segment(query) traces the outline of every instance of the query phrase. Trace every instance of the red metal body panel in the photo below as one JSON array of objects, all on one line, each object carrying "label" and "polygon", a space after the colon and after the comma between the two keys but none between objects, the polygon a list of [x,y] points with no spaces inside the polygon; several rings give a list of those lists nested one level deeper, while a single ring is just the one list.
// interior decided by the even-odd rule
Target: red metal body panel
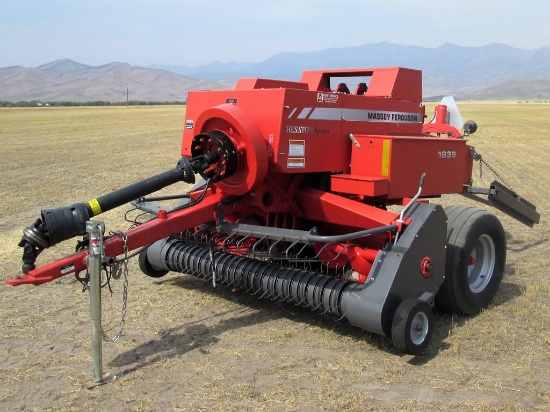
[{"label": "red metal body panel", "polygon": [[[190,157],[192,137],[204,130],[204,124],[198,125],[197,118],[210,108],[225,104],[239,106],[246,114],[247,118],[259,128],[267,147],[269,158],[269,171],[276,173],[350,172],[351,146],[350,134],[423,135],[424,108],[421,104],[421,71],[399,68],[384,69],[355,69],[343,71],[320,71],[304,72],[301,83],[261,79],[241,79],[234,90],[190,92],[182,143],[182,155]],[[372,78],[365,95],[343,94],[329,91],[330,77],[345,76],[368,76]]]},{"label": "red metal body panel", "polygon": [[472,170],[472,163],[468,145],[464,139],[452,139],[425,137],[401,136],[379,136],[355,135],[360,147],[354,147],[352,151],[351,169],[350,176],[342,175],[333,175],[332,180],[332,190],[347,193],[351,193],[376,197],[380,196],[390,199],[396,199],[412,197],[417,192],[421,174],[427,173],[422,196],[436,196],[448,193],[459,193],[463,191],[463,186],[469,182]]},{"label": "red metal body panel", "polygon": [[296,193],[297,199],[306,216],[310,219],[322,222],[328,222],[339,225],[344,225],[352,227],[368,229],[393,224],[398,217],[398,214],[365,204],[330,193],[312,189],[305,189]]},{"label": "red metal body panel", "polygon": [[327,70],[304,71],[300,81],[308,84],[309,90],[324,91],[324,92],[331,91],[331,78],[372,77],[365,95],[366,97],[379,97],[400,100],[422,101],[422,76],[421,71],[417,70],[398,67],[390,67],[388,68],[367,68],[339,70],[341,69]]},{"label": "red metal body panel", "polygon": [[298,89],[309,90],[306,84],[299,82],[258,78],[246,78],[244,79],[239,79],[236,84],[235,90],[266,89],[282,88],[289,89]]}]

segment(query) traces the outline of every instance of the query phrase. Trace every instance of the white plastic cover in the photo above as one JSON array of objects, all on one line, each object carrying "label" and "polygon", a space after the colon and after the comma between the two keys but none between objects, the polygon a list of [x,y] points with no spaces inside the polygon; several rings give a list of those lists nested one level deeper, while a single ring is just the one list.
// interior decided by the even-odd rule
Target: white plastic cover
[{"label": "white plastic cover", "polygon": [[459,111],[457,104],[452,96],[443,97],[440,104],[447,106],[447,117],[446,122],[460,131],[463,127],[464,123]]}]

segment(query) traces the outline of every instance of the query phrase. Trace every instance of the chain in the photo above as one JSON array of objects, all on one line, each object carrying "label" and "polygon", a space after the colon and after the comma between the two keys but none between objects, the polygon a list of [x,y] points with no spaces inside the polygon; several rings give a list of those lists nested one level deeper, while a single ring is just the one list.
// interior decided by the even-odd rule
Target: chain
[{"label": "chain", "polygon": [[128,284],[128,263],[129,259],[128,252],[128,239],[126,235],[122,232],[116,232],[112,234],[121,236],[123,240],[124,244],[123,249],[124,253],[124,257],[122,261],[122,266],[118,266],[118,262],[115,261],[112,266],[112,277],[118,280],[122,274],[124,276],[123,285],[123,297],[121,318],[118,330],[114,337],[110,338],[107,336],[102,327],[103,340],[107,342],[112,342],[114,343],[118,341],[122,333],[124,327],[127,308]]},{"label": "chain", "polygon": [[474,148],[470,148],[470,152],[474,160],[479,162],[479,175],[481,179],[483,175],[483,166],[487,167],[488,170],[493,173],[496,178],[506,185],[509,189],[515,193],[517,193],[512,187],[509,182],[505,179],[492,167],[483,159],[481,154],[478,153]]}]

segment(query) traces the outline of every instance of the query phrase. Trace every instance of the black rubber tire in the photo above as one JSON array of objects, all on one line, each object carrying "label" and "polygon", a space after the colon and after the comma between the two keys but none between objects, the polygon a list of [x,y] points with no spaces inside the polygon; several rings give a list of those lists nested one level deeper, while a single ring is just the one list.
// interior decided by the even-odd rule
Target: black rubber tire
[{"label": "black rubber tire", "polygon": [[160,278],[166,275],[169,271],[167,270],[154,268],[150,263],[147,258],[147,248],[144,248],[139,254],[139,267],[144,274],[151,277],[156,278]]},{"label": "black rubber tire", "polygon": [[478,208],[466,206],[453,206],[445,209],[448,219],[446,266],[445,279],[435,298],[435,304],[439,309],[449,312],[462,315],[475,315],[491,304],[502,280],[506,258],[506,242],[504,230],[500,221],[496,216]]},{"label": "black rubber tire", "polygon": [[406,353],[413,355],[419,355],[426,349],[430,342],[433,331],[433,326],[434,319],[431,307],[428,303],[415,298],[408,298],[399,305],[394,315],[392,323],[391,335],[394,346],[398,349]]}]

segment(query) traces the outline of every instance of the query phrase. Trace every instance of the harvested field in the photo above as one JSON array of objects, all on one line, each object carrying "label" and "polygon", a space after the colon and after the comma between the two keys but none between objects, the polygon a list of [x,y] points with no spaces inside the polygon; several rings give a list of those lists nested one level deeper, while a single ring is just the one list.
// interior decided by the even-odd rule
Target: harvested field
[{"label": "harvested field", "polygon": [[[92,379],[89,295],[71,275],[45,285],[12,287],[0,282],[0,404],[3,410],[222,411],[285,411],[364,410],[519,411],[550,410],[550,341],[549,230],[550,104],[469,103],[459,105],[464,119],[474,118],[480,127],[470,141],[496,171],[503,175],[512,187],[538,207],[542,222],[532,230],[495,210],[507,230],[508,254],[505,277],[493,306],[476,317],[459,317],[437,312],[434,337],[425,355],[414,357],[396,352],[389,339],[368,333],[310,311],[233,292],[186,275],[170,274],[158,281],[141,274],[134,258],[130,265],[128,308],[124,332],[118,343],[103,344],[104,371],[118,375],[117,380],[91,390],[83,386]],[[33,222],[40,210],[83,201],[175,166],[178,157],[185,107],[137,107],[0,109],[0,278],[5,278],[19,273],[21,250],[17,246],[23,228]],[[113,335],[120,321],[122,281],[113,281],[113,296],[104,293],[104,323],[107,333]],[[68,241],[42,253],[40,264],[72,252],[74,241]],[[107,230],[126,230],[122,209],[103,214]],[[485,167],[481,179],[476,167],[475,184],[486,187],[495,176]],[[459,195],[440,200],[446,205],[471,203]],[[164,192],[175,193],[186,190],[182,183]]]}]

